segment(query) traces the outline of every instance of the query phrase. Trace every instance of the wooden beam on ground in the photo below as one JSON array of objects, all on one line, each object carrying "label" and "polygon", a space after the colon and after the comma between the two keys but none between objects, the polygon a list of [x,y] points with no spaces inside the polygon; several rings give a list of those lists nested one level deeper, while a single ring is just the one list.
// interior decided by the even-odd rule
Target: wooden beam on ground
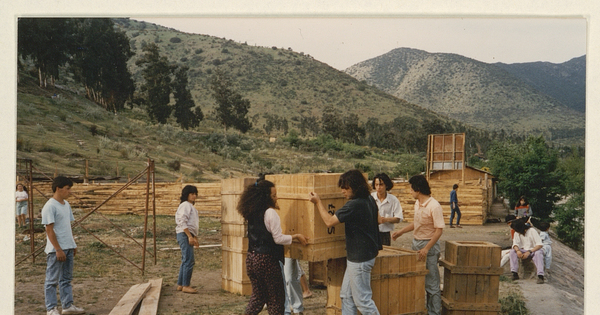
[{"label": "wooden beam on ground", "polygon": [[[210,245],[201,245],[196,248],[207,248],[220,247],[223,245],[221,244],[214,244]],[[180,250],[180,248],[178,247],[174,247],[172,248],[164,248],[158,249],[162,251],[173,250]]]},{"label": "wooden beam on ground", "polygon": [[148,291],[142,301],[140,309],[138,315],[157,315],[158,305],[162,284],[162,278],[157,279],[153,279],[148,282],[152,285]]},{"label": "wooden beam on ground", "polygon": [[149,283],[139,284],[133,285],[112,310],[108,315],[131,315],[140,301],[141,301],[145,294],[150,288],[151,284]]}]

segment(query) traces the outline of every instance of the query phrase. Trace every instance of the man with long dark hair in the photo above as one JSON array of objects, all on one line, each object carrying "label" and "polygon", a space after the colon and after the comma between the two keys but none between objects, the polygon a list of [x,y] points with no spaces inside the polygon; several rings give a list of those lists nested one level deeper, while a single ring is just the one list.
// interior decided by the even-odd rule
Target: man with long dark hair
[{"label": "man with long dark hair", "polygon": [[338,184],[348,202],[334,214],[329,214],[317,194],[312,191],[309,195],[310,201],[317,205],[320,215],[328,228],[345,222],[346,247],[347,255],[347,265],[342,284],[340,295],[342,302],[342,314],[357,314],[357,309],[364,315],[380,314],[372,298],[372,291],[370,283],[370,274],[381,246],[378,227],[378,209],[375,201],[370,194],[370,188],[362,173],[357,170],[350,170],[340,176]]},{"label": "man with long dark hair", "polygon": [[441,314],[441,300],[440,277],[438,267],[438,261],[441,251],[439,241],[445,225],[444,221],[442,208],[438,201],[431,197],[431,190],[426,178],[422,175],[416,175],[409,179],[412,197],[416,199],[414,210],[414,222],[400,230],[393,233],[391,237],[395,240],[405,233],[414,230],[413,235],[412,249],[418,251],[418,260],[426,260],[426,266],[429,272],[425,278],[425,287],[427,295],[427,306],[428,314],[433,315],[437,315]]}]

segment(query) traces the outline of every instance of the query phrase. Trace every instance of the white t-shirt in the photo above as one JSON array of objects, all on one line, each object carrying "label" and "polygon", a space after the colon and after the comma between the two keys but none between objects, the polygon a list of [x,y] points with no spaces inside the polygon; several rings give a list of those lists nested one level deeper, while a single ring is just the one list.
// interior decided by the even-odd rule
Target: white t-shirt
[{"label": "white t-shirt", "polygon": [[532,227],[526,231],[525,235],[515,232],[513,240],[513,248],[516,244],[520,249],[526,250],[530,250],[536,246],[540,245],[541,246],[543,245],[542,241],[537,231]]},{"label": "white t-shirt", "polygon": [[[16,199],[27,199],[28,197],[28,195],[26,191],[16,191]],[[25,201],[19,201],[22,202],[27,202],[27,200],[23,200]]]},{"label": "white t-shirt", "polygon": [[[53,229],[58,243],[62,250],[73,249],[77,247],[74,240],[71,227],[71,221],[74,221],[72,210],[68,201],[64,200],[64,204],[62,204],[53,198],[50,198],[43,207],[42,212],[42,225],[54,224]],[[47,241],[45,251],[48,254],[56,251],[54,247],[47,237]]]},{"label": "white t-shirt", "polygon": [[[378,198],[376,190],[370,194],[375,200],[377,204],[379,211],[379,215],[383,218],[389,218],[394,217],[399,218],[401,223],[403,219],[402,209],[399,201],[396,196],[389,193],[386,194],[386,198],[382,201]],[[394,223],[383,223],[379,225],[379,232],[389,232],[394,230]]]}]

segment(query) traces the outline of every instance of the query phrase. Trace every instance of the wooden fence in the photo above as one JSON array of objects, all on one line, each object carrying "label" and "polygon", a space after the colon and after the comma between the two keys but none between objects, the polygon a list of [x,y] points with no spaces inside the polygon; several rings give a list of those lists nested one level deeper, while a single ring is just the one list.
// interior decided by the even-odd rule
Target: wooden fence
[{"label": "wooden fence", "polygon": [[[199,192],[196,206],[200,216],[221,217],[221,182],[214,183],[155,183],[155,190],[156,215],[174,215],[180,203],[179,199],[184,186],[189,184],[197,187]],[[143,214],[145,210],[146,196],[146,182],[139,182],[131,185],[121,193],[115,196],[98,210],[104,214]],[[68,199],[73,208],[80,208],[86,210],[91,210],[101,203],[125,184],[123,183],[95,183],[81,184],[75,183],[71,190],[72,196]],[[51,183],[34,183],[35,187],[48,197],[52,196]],[[39,196],[37,190],[33,196]]]},{"label": "wooden fence", "polygon": [[[199,191],[199,197],[195,204],[200,216],[221,217],[221,182],[212,183],[156,183],[156,215],[174,215],[179,203],[179,199],[182,188],[188,184],[195,185]],[[459,183],[458,198],[462,215],[461,224],[468,225],[482,225],[486,221],[492,202],[492,188],[484,182],[474,180]],[[105,214],[144,214],[145,204],[146,182],[142,182],[132,185],[121,193],[117,195],[98,210]],[[73,196],[68,199],[71,205],[85,210],[92,209],[102,202],[121,187],[123,183],[98,183],[80,184],[76,183],[72,189]],[[451,211],[450,210],[449,195],[456,180],[438,180],[430,179],[430,185],[433,197],[440,202],[444,210],[444,218],[448,224]],[[396,183],[391,193],[400,199],[405,221],[413,223],[414,213],[414,200],[410,193],[410,186],[407,182]],[[35,183],[36,187],[47,196],[52,196],[50,183]],[[33,194],[39,196],[39,192]]]}]

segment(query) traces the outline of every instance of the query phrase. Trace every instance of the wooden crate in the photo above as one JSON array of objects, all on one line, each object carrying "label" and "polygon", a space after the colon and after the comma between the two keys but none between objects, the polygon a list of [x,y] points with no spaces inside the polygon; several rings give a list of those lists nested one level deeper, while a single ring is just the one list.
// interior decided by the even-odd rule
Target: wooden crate
[{"label": "wooden crate", "polygon": [[283,234],[294,234],[299,233],[309,237],[308,245],[304,246],[295,242],[290,246],[286,246],[286,257],[294,258],[311,262],[322,261],[346,256],[345,243],[345,227],[343,223],[329,229],[323,221],[316,206],[309,201],[309,192],[316,192],[320,197],[324,205],[332,214],[343,206],[347,201],[343,196],[337,184],[341,174],[325,173],[321,174],[285,174],[269,175],[265,177],[276,185],[279,209],[278,213],[281,220]]},{"label": "wooden crate", "polygon": [[442,314],[462,314],[466,315],[475,314],[498,314],[501,308],[498,298],[499,294],[499,277],[504,271],[500,266],[501,254],[501,247],[492,243],[480,241],[471,242],[465,241],[446,241],[445,250],[445,258],[439,264],[444,267],[444,288],[442,294]]},{"label": "wooden crate", "polygon": [[222,251],[222,289],[229,292],[245,295],[251,295],[251,284],[246,272],[246,260],[248,247],[247,228],[247,224],[242,216],[238,213],[236,208],[240,197],[245,187],[255,182],[257,178],[237,178],[222,180],[221,191],[222,204],[221,211]]},{"label": "wooden crate", "polygon": [[[417,261],[417,252],[388,246],[384,246],[378,255],[371,273],[371,286],[373,293],[373,299],[378,309],[381,314],[426,314],[425,290],[425,277],[428,272],[424,261]],[[341,306],[340,291],[346,264],[345,258],[328,260],[328,290],[327,315],[336,315],[341,314]]]}]

